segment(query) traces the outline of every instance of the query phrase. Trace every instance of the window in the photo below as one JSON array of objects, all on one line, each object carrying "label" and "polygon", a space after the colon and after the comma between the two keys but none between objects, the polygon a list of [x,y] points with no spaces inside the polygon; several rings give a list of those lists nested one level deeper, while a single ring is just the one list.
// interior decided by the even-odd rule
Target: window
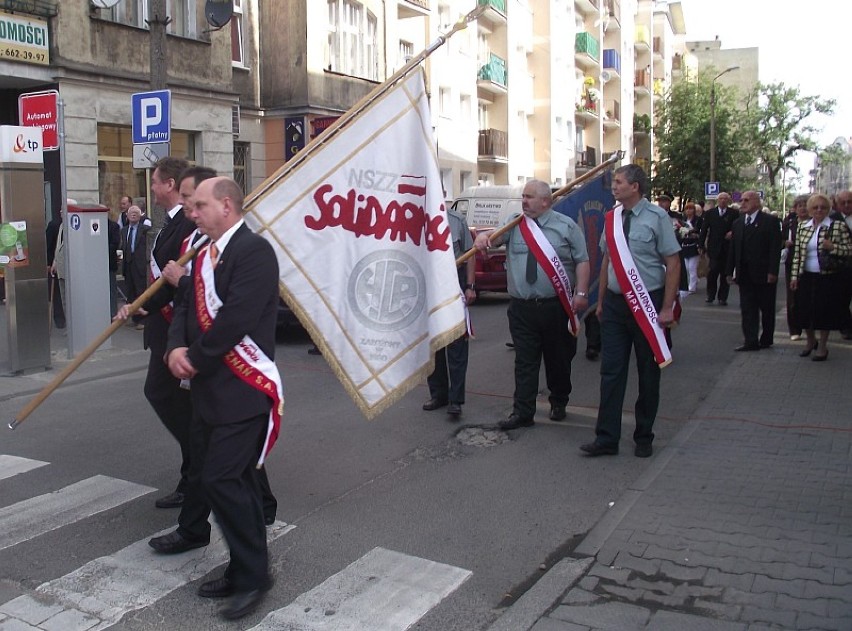
[{"label": "window", "polygon": [[398,67],[400,68],[412,58],[414,54],[414,48],[413,43],[404,40],[400,40],[399,45],[399,52]]},{"label": "window", "polygon": [[461,120],[462,124],[469,128],[473,121],[472,99],[471,95],[462,95],[460,99]]},{"label": "window", "polygon": [[237,182],[244,194],[247,194],[250,190],[250,175],[249,171],[250,153],[250,143],[240,142],[234,142],[233,158],[234,168],[234,180]]},{"label": "window", "polygon": [[243,0],[234,0],[233,4],[234,10],[230,26],[231,36],[232,65],[240,67],[247,67],[246,58],[245,33],[245,15],[243,11]]},{"label": "window", "polygon": [[443,116],[450,117],[452,112],[451,97],[451,89],[448,87],[439,87],[439,113]]},{"label": "window", "polygon": [[488,106],[480,101],[478,108],[478,122],[480,130],[484,130],[489,128],[488,123]]},{"label": "window", "polygon": [[[196,0],[166,0],[166,11],[170,21],[167,27],[167,33],[175,35],[193,38],[198,37]],[[103,19],[139,28],[148,29],[149,11],[149,0],[120,0],[117,4],[109,9],[100,9],[100,15]]]},{"label": "window", "polygon": [[[130,126],[99,124],[97,130],[99,185],[99,203],[112,208],[117,208],[121,196],[128,195],[133,198],[142,198],[148,200],[148,208],[152,202],[146,183],[146,173],[144,169],[134,169],[132,165],[133,159],[133,148]],[[194,164],[196,158],[195,147],[195,134],[172,130],[171,135],[171,155],[184,157]]]},{"label": "window", "polygon": [[327,66],[329,70],[376,81],[378,77],[378,63],[377,18],[361,4],[352,0],[328,0],[328,43]]}]

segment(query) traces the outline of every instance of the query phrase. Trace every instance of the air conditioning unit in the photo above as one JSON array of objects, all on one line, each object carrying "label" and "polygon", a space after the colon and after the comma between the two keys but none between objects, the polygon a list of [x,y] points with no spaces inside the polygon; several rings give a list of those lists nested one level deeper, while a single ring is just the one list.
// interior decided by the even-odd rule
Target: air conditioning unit
[{"label": "air conditioning unit", "polygon": [[600,76],[601,83],[604,84],[610,81],[613,77],[612,73],[608,70],[605,69],[601,71]]}]

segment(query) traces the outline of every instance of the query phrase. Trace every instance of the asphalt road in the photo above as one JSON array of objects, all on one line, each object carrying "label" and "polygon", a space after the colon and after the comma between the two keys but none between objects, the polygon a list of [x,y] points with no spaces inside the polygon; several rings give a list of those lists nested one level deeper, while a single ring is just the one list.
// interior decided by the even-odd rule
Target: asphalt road
[{"label": "asphalt road", "polygon": [[[259,612],[236,624],[217,619],[213,604],[195,597],[196,583],[179,587],[154,604],[126,615],[114,629],[247,629],[258,623],[269,611],[282,608],[377,547],[467,570],[471,576],[412,627],[421,630],[484,629],[548,567],[571,549],[619,497],[626,485],[642,473],[650,461],[633,458],[629,420],[620,457],[588,460],[580,455],[579,445],[592,439],[598,396],[599,364],[583,358],[583,339],[573,369],[574,390],[566,423],[547,422],[547,393],[542,393],[536,427],[507,433],[484,433],[511,411],[513,351],[507,347],[506,294],[483,294],[473,309],[476,338],[471,344],[467,401],[461,423],[450,423],[443,411],[423,412],[420,405],[429,397],[424,383],[376,420],[366,422],[321,357],[307,355],[310,342],[302,330],[289,330],[280,340],[276,359],[284,377],[286,405],[282,436],[268,463],[269,477],[279,501],[279,519],[296,527],[270,544],[276,583]],[[154,509],[152,499],[173,489],[179,452],[141,394],[144,371],[140,370],[63,388],[48,400],[26,427],[2,438],[0,453],[40,460],[51,464],[0,482],[0,509],[92,476],[104,475],[159,490],[0,551],[0,604],[172,525],[178,512]],[[664,448],[724,371],[740,338],[736,293],[729,307],[705,306],[700,293],[687,299],[683,323],[674,333],[674,362],[663,373],[663,392],[655,448]],[[23,401],[14,399],[0,403],[0,414],[7,418]],[[632,371],[625,408],[630,409],[636,392]],[[146,356],[139,352],[140,369]]]}]

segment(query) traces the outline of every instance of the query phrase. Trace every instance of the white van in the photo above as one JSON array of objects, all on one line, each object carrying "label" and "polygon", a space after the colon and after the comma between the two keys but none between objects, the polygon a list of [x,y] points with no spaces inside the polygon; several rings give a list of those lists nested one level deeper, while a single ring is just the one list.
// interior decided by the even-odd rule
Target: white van
[{"label": "white van", "polygon": [[472,228],[489,228],[498,227],[504,224],[509,217],[522,213],[521,197],[524,186],[493,185],[495,186],[476,186],[465,189],[454,201],[454,210],[466,218],[468,225]]}]

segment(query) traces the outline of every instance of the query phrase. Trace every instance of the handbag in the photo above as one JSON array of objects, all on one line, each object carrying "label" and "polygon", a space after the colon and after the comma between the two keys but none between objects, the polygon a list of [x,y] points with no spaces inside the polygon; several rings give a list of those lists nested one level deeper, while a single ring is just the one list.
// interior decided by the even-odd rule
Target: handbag
[{"label": "handbag", "polygon": [[[844,255],[837,254],[833,251],[826,251],[820,247],[818,250],[818,262],[821,272],[840,272],[852,270],[852,257]],[[835,223],[836,222],[832,222],[828,230],[828,238],[831,239]]]},{"label": "handbag", "polygon": [[699,257],[697,268],[697,276],[700,278],[706,278],[709,271],[709,260],[706,253],[702,253]]}]

